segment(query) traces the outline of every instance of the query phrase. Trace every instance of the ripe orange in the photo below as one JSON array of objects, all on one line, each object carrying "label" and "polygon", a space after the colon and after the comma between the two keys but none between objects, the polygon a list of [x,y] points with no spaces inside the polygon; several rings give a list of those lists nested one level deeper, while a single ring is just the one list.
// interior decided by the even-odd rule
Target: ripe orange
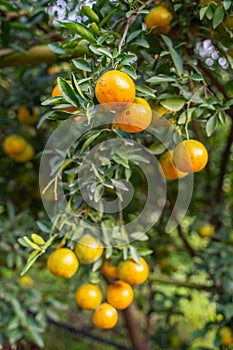
[{"label": "ripe orange", "polygon": [[136,133],[140,132],[144,130],[150,125],[152,118],[152,112],[150,106],[146,100],[142,98],[138,97],[136,97],[133,102],[132,104],[128,104],[127,107],[122,110],[117,111],[116,116],[116,120],[118,127],[122,130],[127,132]]},{"label": "ripe orange", "polygon": [[23,289],[29,289],[33,287],[34,285],[34,281],[32,277],[28,275],[23,275],[25,276],[21,276],[19,282],[20,287]]},{"label": "ripe orange", "polygon": [[208,154],[207,150],[204,145],[200,142],[196,140],[186,140],[178,144],[174,150],[173,157],[174,162],[178,169],[184,172],[197,172],[201,170],[206,166],[208,159]]},{"label": "ripe orange", "polygon": [[[59,88],[58,84],[56,84],[52,91],[52,97],[62,96],[62,94]],[[75,112],[76,110],[77,112],[77,108],[75,106],[71,106],[69,107],[61,108],[61,110],[71,113]],[[70,81],[66,81],[69,83],[70,83]]]},{"label": "ripe orange", "polygon": [[28,142],[20,135],[16,134],[13,134],[6,137],[3,142],[3,149],[6,154],[11,155],[15,155],[23,153],[27,146],[28,146]]},{"label": "ripe orange", "polygon": [[170,22],[172,19],[172,13],[166,8],[162,6],[158,6],[156,7],[151,9],[147,15],[145,17],[145,23],[148,29],[150,29],[154,28],[153,33],[157,34],[158,33],[167,34],[171,29]]},{"label": "ripe orange", "polygon": [[11,155],[12,160],[13,159],[17,162],[21,163],[25,163],[29,161],[33,158],[34,154],[34,148],[29,144],[28,144],[22,153]]},{"label": "ripe orange", "polygon": [[124,261],[121,262],[118,267],[118,275],[119,279],[131,285],[138,285],[144,283],[148,277],[149,273],[149,270],[148,265],[144,258],[140,257],[140,264],[138,264],[134,261],[132,259],[128,259]]},{"label": "ripe orange", "polygon": [[220,333],[221,341],[224,346],[228,346],[232,344],[233,344],[233,334],[231,328],[227,326],[223,327],[220,331]]},{"label": "ripe orange", "polygon": [[127,308],[132,302],[134,298],[134,293],[132,288],[129,284],[122,281],[117,281],[108,286],[106,292],[106,298],[109,304],[110,304],[116,308],[121,310]]},{"label": "ripe orange", "polygon": [[113,103],[127,102],[132,103],[135,97],[136,91],[135,85],[133,81],[126,73],[116,70],[110,70],[103,74],[98,80],[95,87],[95,94],[98,101],[101,104],[107,103],[112,104],[113,108],[117,108],[117,104]]},{"label": "ripe orange", "polygon": [[103,252],[104,248],[102,243],[97,239],[93,236],[89,234],[84,234],[75,245],[75,252],[79,260],[82,264],[91,264],[100,258]]},{"label": "ripe orange", "polygon": [[33,107],[32,109],[32,114],[27,107],[23,106],[19,109],[18,114],[18,120],[23,124],[31,126],[36,125],[39,119],[39,111],[38,107]]},{"label": "ripe orange", "polygon": [[118,266],[117,265],[113,265],[111,264],[111,260],[109,259],[105,259],[103,262],[102,267],[101,265],[101,270],[103,274],[107,277],[114,279],[118,278],[117,270]]},{"label": "ripe orange", "polygon": [[107,303],[101,303],[94,312],[93,315],[93,323],[98,327],[104,329],[108,329],[112,328],[117,324],[118,318],[118,313],[116,309],[111,305]]},{"label": "ripe orange", "polygon": [[101,304],[102,300],[102,294],[100,289],[97,285],[89,283],[86,283],[79,287],[76,292],[75,296],[77,304],[82,308],[88,310],[93,310],[95,309]]},{"label": "ripe orange", "polygon": [[52,274],[58,277],[69,278],[73,276],[76,272],[78,270],[79,264],[78,260],[76,256],[73,251],[68,248],[60,248],[51,253],[51,254],[48,259],[47,263],[47,267],[51,274]]},{"label": "ripe orange", "polygon": [[198,232],[200,236],[204,237],[208,237],[207,238],[212,236],[214,232],[214,226],[212,224],[208,223],[204,223],[203,225],[198,228]]},{"label": "ripe orange", "polygon": [[172,150],[165,152],[160,158],[159,163],[162,169],[162,173],[165,177],[166,179],[171,180],[182,178],[188,175],[188,173],[187,172],[183,172],[181,171],[176,167],[172,157],[173,155],[173,151]]}]

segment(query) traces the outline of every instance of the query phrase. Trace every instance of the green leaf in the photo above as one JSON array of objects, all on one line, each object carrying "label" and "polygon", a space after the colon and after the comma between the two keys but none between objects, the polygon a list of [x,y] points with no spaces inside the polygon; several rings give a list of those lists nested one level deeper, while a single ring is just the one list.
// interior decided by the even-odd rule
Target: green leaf
[{"label": "green leaf", "polygon": [[127,74],[134,80],[138,79],[137,78],[137,74],[136,71],[133,67],[129,65],[125,65],[125,66],[121,68],[121,71],[125,72]]},{"label": "green leaf", "polygon": [[129,34],[127,38],[126,43],[130,43],[133,39],[140,37],[139,36],[142,32],[141,28],[140,30],[137,30]]},{"label": "green leaf", "polygon": [[104,192],[104,186],[101,184],[99,184],[99,186],[98,184],[94,193],[94,200],[97,204],[99,202],[102,197],[102,196]]},{"label": "green leaf", "polygon": [[60,55],[65,54],[66,54],[66,50],[58,45],[59,44],[52,43],[50,44],[48,44],[48,46],[51,50],[52,51],[57,54],[62,54]]},{"label": "green leaf", "polygon": [[66,80],[60,77],[58,77],[58,86],[62,94],[67,101],[71,104],[76,107],[80,105],[80,102],[70,85]]},{"label": "green leaf", "polygon": [[134,246],[130,246],[130,253],[133,260],[138,264],[140,264],[140,258],[138,253],[135,247]]},{"label": "green leaf", "polygon": [[226,10],[227,10],[231,7],[232,3],[232,1],[230,0],[225,0],[224,2],[223,0],[223,5]]},{"label": "green leaf", "polygon": [[162,35],[162,37],[164,41],[167,46],[173,61],[176,71],[179,77],[180,76],[183,74],[183,62],[182,58],[179,54],[173,47],[173,45],[171,39],[164,35]]},{"label": "green leaf", "polygon": [[50,233],[50,228],[45,225],[41,222],[40,221],[36,221],[36,223],[40,230],[45,233]]},{"label": "green leaf", "polygon": [[215,29],[218,25],[222,23],[224,16],[224,11],[222,5],[220,4],[216,9],[213,16],[213,28]]},{"label": "green leaf", "polygon": [[173,78],[165,75],[160,74],[162,75],[155,76],[148,79],[146,81],[150,83],[154,83],[158,84],[166,82],[173,82],[177,80]]},{"label": "green leaf", "polygon": [[84,143],[82,147],[80,152],[82,153],[97,137],[101,134],[101,131],[98,132],[88,138]]},{"label": "green leaf", "polygon": [[27,262],[24,267],[21,273],[21,275],[25,274],[31,267],[39,257],[42,254],[40,250],[36,250],[32,252],[29,256]]},{"label": "green leaf", "polygon": [[26,240],[25,241],[24,237],[20,237],[18,240],[19,244],[23,246],[29,248],[27,247],[31,247],[30,246]]},{"label": "green leaf", "polygon": [[41,348],[45,347],[44,346],[44,342],[42,337],[39,333],[35,331],[30,328],[29,327],[28,331],[30,335],[31,338],[35,344]]},{"label": "green leaf", "polygon": [[204,18],[206,13],[208,9],[208,6],[204,6],[206,7],[202,7],[200,10],[199,16],[200,20],[204,20],[202,19]]},{"label": "green leaf", "polygon": [[183,97],[179,96],[175,97],[172,97],[161,101],[160,104],[164,107],[172,111],[176,112],[182,109],[186,102],[186,101]]},{"label": "green leaf", "polygon": [[39,245],[44,245],[45,243],[44,239],[39,235],[34,233],[31,235],[31,237],[34,243],[38,244]]},{"label": "green leaf", "polygon": [[29,239],[27,236],[24,236],[23,238],[30,247],[36,250],[40,250],[40,247]]},{"label": "green leaf", "polygon": [[94,43],[96,42],[95,38],[88,28],[82,24],[75,22],[61,21],[59,23],[61,27],[68,29],[75,34],[81,35],[80,36],[80,37],[92,43]]},{"label": "green leaf", "polygon": [[85,15],[91,20],[97,23],[99,23],[99,18],[97,14],[88,6],[87,5],[83,5],[81,9],[81,13]]},{"label": "green leaf", "polygon": [[130,45],[141,46],[145,48],[149,48],[150,47],[149,43],[144,39],[141,38],[137,39],[130,43],[132,44]]},{"label": "green leaf", "polygon": [[215,130],[217,126],[218,122],[216,115],[213,116],[207,121],[206,128],[207,135],[208,137],[212,135],[212,134]]},{"label": "green leaf", "polygon": [[87,62],[86,60],[79,58],[81,59],[76,59],[72,60],[72,62],[77,69],[88,72],[92,72],[92,70],[90,66]]},{"label": "green leaf", "polygon": [[203,80],[203,76],[200,74],[197,73],[189,75],[188,74],[188,78],[195,81],[199,81]]},{"label": "green leaf", "polygon": [[94,44],[95,45],[90,45],[90,47],[89,47],[91,51],[95,53],[97,55],[101,55],[99,56],[103,55],[106,56],[111,59],[113,58],[111,52],[109,51],[105,48],[100,45]]},{"label": "green leaf", "polygon": [[145,85],[137,85],[136,88],[137,93],[141,93],[143,97],[149,96],[155,98],[155,94],[156,90],[149,87]]}]

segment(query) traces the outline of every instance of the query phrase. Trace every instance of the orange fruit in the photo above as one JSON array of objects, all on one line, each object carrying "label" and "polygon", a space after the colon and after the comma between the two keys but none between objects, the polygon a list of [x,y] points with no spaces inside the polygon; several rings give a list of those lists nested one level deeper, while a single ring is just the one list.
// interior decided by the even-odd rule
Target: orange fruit
[{"label": "orange fruit", "polygon": [[29,289],[33,287],[34,286],[34,282],[33,278],[28,275],[23,275],[25,276],[21,276],[19,280],[19,284],[22,289]]},{"label": "orange fruit", "polygon": [[135,85],[133,81],[126,73],[116,70],[111,70],[104,73],[97,81],[95,88],[95,94],[98,102],[101,104],[107,103],[112,104],[113,108],[117,108],[117,104],[115,105],[114,103],[126,102],[132,103],[135,97],[136,91]]},{"label": "orange fruit", "polygon": [[97,285],[90,283],[85,283],[77,289],[75,296],[77,304],[82,308],[88,310],[93,310],[95,309],[101,304],[102,300],[102,293],[100,289]]},{"label": "orange fruit", "polygon": [[52,274],[58,277],[69,278],[73,276],[76,272],[78,270],[79,264],[78,260],[76,256],[73,251],[68,248],[60,248],[51,253],[48,259],[47,263],[47,267],[51,274]]},{"label": "orange fruit", "polygon": [[173,117],[166,119],[164,118],[163,120],[162,116],[163,116],[166,114],[173,114],[175,113],[167,109],[161,105],[152,105],[153,114],[152,119],[152,123],[151,123],[153,127],[157,127],[170,125],[168,123],[168,122],[171,123],[175,120],[174,119]]},{"label": "orange fruit", "polygon": [[212,236],[214,232],[214,226],[212,224],[208,223],[204,223],[203,225],[198,228],[198,232],[200,236],[204,237],[208,237],[207,238]]},{"label": "orange fruit", "polygon": [[173,157],[174,162],[178,169],[184,172],[190,172],[188,173],[201,171],[206,165],[208,161],[208,154],[207,150],[204,145],[200,142],[196,140],[186,140],[178,144],[174,150]]},{"label": "orange fruit", "polygon": [[39,111],[38,107],[33,107],[32,110],[32,114],[29,110],[29,109],[24,106],[22,106],[18,111],[18,120],[23,124],[31,126],[36,125],[39,119]]},{"label": "orange fruit", "polygon": [[162,173],[165,177],[166,179],[171,180],[182,178],[188,175],[188,173],[180,171],[175,165],[174,161],[173,160],[173,151],[171,150],[166,152],[160,157],[159,162],[159,163],[161,167]]},{"label": "orange fruit", "polygon": [[94,262],[100,258],[103,252],[104,248],[102,243],[97,239],[93,236],[89,234],[84,234],[75,245],[75,252],[79,260],[82,264],[90,264]]},{"label": "orange fruit", "polygon": [[228,346],[232,344],[233,344],[233,334],[231,328],[227,326],[223,327],[220,331],[220,333],[221,341],[224,346]]},{"label": "orange fruit", "polygon": [[118,313],[116,309],[111,305],[107,303],[101,303],[94,312],[93,315],[93,322],[98,328],[107,329],[113,328],[117,323],[118,319]]},{"label": "orange fruit", "polygon": [[150,106],[146,100],[142,98],[138,97],[136,97],[133,102],[133,103],[127,105],[127,107],[122,110],[117,111],[116,116],[116,120],[118,127],[122,130],[127,132],[136,133],[140,132],[144,130],[150,125],[152,118],[152,112]]},{"label": "orange fruit", "polygon": [[150,29],[154,28],[153,33],[158,33],[167,34],[171,29],[170,22],[172,19],[172,13],[166,8],[162,6],[158,6],[156,7],[151,9],[147,15],[146,14],[145,19],[144,21],[146,25],[147,28]]},{"label": "orange fruit", "polygon": [[127,308],[132,302],[134,298],[134,293],[132,288],[129,284],[122,281],[117,281],[108,286],[106,292],[106,298],[109,304],[110,304],[116,308],[121,310]]},{"label": "orange fruit", "polygon": [[[53,97],[62,96],[62,94],[59,88],[58,84],[56,84],[53,89],[52,92],[51,96]],[[61,108],[61,110],[71,113],[75,112],[76,110],[77,112],[77,108],[75,106],[71,106],[69,107]],[[69,83],[72,81],[66,81]]]},{"label": "orange fruit", "polygon": [[118,267],[118,275],[119,279],[131,285],[138,285],[144,283],[147,279],[149,275],[149,270],[148,265],[144,258],[140,257],[140,264],[138,264],[134,261],[132,259],[128,259],[124,261],[121,262]]},{"label": "orange fruit", "polygon": [[13,159],[17,162],[21,163],[25,163],[29,161],[33,158],[34,154],[34,148],[29,144],[28,144],[22,153],[11,155],[12,160]]},{"label": "orange fruit", "polygon": [[113,265],[111,264],[111,260],[109,259],[105,259],[103,262],[102,267],[101,265],[101,270],[103,274],[107,277],[114,279],[118,278],[117,270],[118,266],[117,265]]},{"label": "orange fruit", "polygon": [[28,146],[28,142],[20,135],[16,134],[13,134],[6,137],[3,142],[3,149],[6,154],[11,155],[15,155],[23,153],[27,146]]}]

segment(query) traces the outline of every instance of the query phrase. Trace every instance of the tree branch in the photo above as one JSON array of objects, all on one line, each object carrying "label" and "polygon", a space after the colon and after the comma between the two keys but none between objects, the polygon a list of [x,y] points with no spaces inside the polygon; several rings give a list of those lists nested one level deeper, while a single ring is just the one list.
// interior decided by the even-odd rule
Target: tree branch
[{"label": "tree branch", "polygon": [[146,340],[144,340],[141,332],[139,327],[140,325],[138,318],[136,318],[134,310],[134,304],[131,304],[128,308],[122,311],[126,324],[133,347],[136,350],[149,350],[149,342]]},{"label": "tree branch", "polygon": [[150,281],[154,283],[154,282],[159,284],[172,285],[180,287],[184,287],[190,289],[201,290],[209,292],[213,289],[211,288],[213,287],[201,284],[198,284],[190,282],[181,281],[165,277],[155,277],[151,276],[149,279]]}]

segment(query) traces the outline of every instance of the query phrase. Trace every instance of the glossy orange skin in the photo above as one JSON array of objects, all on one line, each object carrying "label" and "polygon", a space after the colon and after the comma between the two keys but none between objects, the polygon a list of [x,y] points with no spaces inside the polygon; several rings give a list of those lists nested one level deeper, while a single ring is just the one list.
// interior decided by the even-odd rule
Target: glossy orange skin
[{"label": "glossy orange skin", "polygon": [[32,277],[28,275],[23,275],[25,276],[21,276],[19,282],[20,287],[23,289],[29,289],[33,287],[34,285],[34,281]]},{"label": "glossy orange skin", "polygon": [[[52,91],[52,97],[62,96],[62,94],[58,86],[58,84],[56,84]],[[61,110],[71,113],[77,111],[77,108],[73,106],[71,106],[69,107],[61,108]]]},{"label": "glossy orange skin", "polygon": [[116,309],[111,305],[107,303],[101,303],[94,312],[93,315],[92,319],[94,324],[99,328],[104,329],[110,329],[114,327],[117,323],[118,319],[118,313]]},{"label": "glossy orange skin", "polygon": [[167,34],[171,29],[170,22],[172,19],[172,13],[166,8],[162,6],[158,6],[156,7],[151,9],[149,13],[145,16],[145,23],[148,29],[152,29],[154,27],[153,33],[158,33]]},{"label": "glossy orange skin", "polygon": [[162,173],[165,177],[165,178],[169,180],[173,180],[177,179],[182,178],[188,175],[189,174],[185,172],[181,172],[175,165],[174,161],[173,160],[173,151],[172,150],[165,152],[160,158],[159,163],[161,167],[162,171]]},{"label": "glossy orange skin", "polygon": [[22,153],[11,155],[11,158],[15,160],[16,162],[21,163],[25,163],[29,161],[33,158],[35,152],[34,151],[34,147],[33,149],[32,145],[28,144]]},{"label": "glossy orange skin", "polygon": [[147,279],[149,275],[149,268],[147,263],[144,258],[140,257],[140,264],[138,264],[131,259],[127,259],[127,260],[121,262],[118,267],[118,275],[119,279],[131,285],[138,285],[144,283]]},{"label": "glossy orange skin", "polygon": [[73,251],[67,248],[60,248],[51,253],[47,261],[47,267],[51,274],[52,274],[58,277],[66,278],[70,278],[75,274],[78,269],[79,265],[78,259],[77,258]]},{"label": "glossy orange skin", "polygon": [[104,275],[109,278],[115,279],[118,278],[117,270],[118,266],[117,265],[113,265],[111,264],[111,260],[109,259],[105,259],[101,267],[101,270]]},{"label": "glossy orange skin", "polygon": [[118,128],[126,132],[132,133],[136,133],[140,132],[144,130],[150,125],[152,118],[152,112],[150,106],[146,100],[142,98],[138,97],[136,97],[133,102],[133,103],[127,105],[127,107],[122,110],[117,111],[116,116],[116,120]]},{"label": "glossy orange skin", "polygon": [[98,80],[95,87],[95,93],[97,100],[100,104],[111,103],[129,102],[133,102],[135,97],[136,91],[135,85],[133,81],[126,73],[116,70],[110,70],[103,74]]},{"label": "glossy orange skin", "polygon": [[99,287],[100,286],[95,285],[91,283],[85,283],[77,289],[75,296],[77,304],[82,308],[88,310],[93,310],[97,308],[101,303],[103,298],[102,297],[102,293]]},{"label": "glossy orange skin", "polygon": [[128,307],[133,301],[134,297],[134,293],[132,288],[129,284],[122,281],[117,281],[112,284],[108,285],[106,292],[106,298],[109,304],[113,306],[117,309],[122,310]]},{"label": "glossy orange skin", "polygon": [[75,245],[75,253],[81,263],[87,265],[87,264],[91,264],[100,258],[103,253],[104,248],[102,243],[97,239],[93,236],[89,234],[84,234]]},{"label": "glossy orange skin", "polygon": [[24,106],[23,106],[19,109],[18,114],[18,119],[22,124],[31,126],[36,125],[39,119],[39,110],[37,107],[33,107],[32,110],[32,115],[29,110],[29,109]]},{"label": "glossy orange skin", "polygon": [[6,154],[11,155],[15,155],[23,153],[27,146],[28,146],[28,142],[20,135],[16,134],[13,134],[6,137],[3,142],[3,149]]},{"label": "glossy orange skin", "polygon": [[178,144],[174,150],[173,157],[175,164],[180,171],[192,173],[198,172],[205,168],[206,165],[208,161],[208,152],[204,145],[200,142],[196,140],[186,140]]}]

